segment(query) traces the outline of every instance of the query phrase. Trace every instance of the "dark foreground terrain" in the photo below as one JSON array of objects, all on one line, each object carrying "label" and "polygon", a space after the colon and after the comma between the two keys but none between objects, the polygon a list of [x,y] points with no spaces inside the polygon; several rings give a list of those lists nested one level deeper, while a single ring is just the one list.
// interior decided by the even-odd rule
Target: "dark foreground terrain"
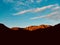
[{"label": "dark foreground terrain", "polygon": [[[37,26],[32,26],[25,28],[21,28],[17,27],[11,28],[6,27],[4,24],[0,24],[0,42],[1,40],[0,45],[2,41],[2,45],[6,45],[4,44],[11,45],[15,45],[13,44],[17,45],[21,44],[19,45],[27,45],[25,44],[30,45],[28,44],[32,45],[36,44],[34,45],[44,44],[42,45],[49,44],[47,45],[51,44],[50,45],[53,43],[55,44],[56,41],[56,45],[58,44],[60,40],[59,41],[60,37],[60,24],[54,25],[56,26],[52,26],[48,25],[50,26],[45,25]],[[58,43],[57,44],[57,42],[58,42]]]}]

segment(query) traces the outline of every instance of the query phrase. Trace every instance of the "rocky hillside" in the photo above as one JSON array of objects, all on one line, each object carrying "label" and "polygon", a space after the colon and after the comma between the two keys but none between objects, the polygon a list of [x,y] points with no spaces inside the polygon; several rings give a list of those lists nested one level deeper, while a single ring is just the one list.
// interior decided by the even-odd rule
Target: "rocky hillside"
[{"label": "rocky hillside", "polygon": [[0,24],[0,32],[17,32],[21,33],[22,32],[27,32],[25,33],[30,32],[60,32],[60,24],[58,24],[54,26],[48,25],[44,25],[34,26],[30,26],[25,28],[21,28],[17,27],[9,28],[3,24]]},{"label": "rocky hillside", "polygon": [[26,30],[33,31],[38,29],[42,29],[47,28],[52,26],[49,25],[41,25],[37,26],[30,26],[25,28]]}]

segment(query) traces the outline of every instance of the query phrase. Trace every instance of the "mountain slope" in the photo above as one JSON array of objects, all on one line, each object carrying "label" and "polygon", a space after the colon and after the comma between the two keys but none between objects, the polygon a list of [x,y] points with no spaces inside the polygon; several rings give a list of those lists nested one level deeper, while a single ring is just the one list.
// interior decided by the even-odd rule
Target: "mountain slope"
[{"label": "mountain slope", "polygon": [[12,33],[16,32],[19,33],[17,32],[22,33],[35,32],[60,32],[60,24],[54,25],[56,26],[46,25],[35,26],[31,26],[24,28],[15,27],[11,28],[6,27],[5,25],[0,23],[0,32],[14,32]]},{"label": "mountain slope", "polygon": [[0,23],[0,32],[4,32],[10,30],[10,29],[3,24]]},{"label": "mountain slope", "polygon": [[44,29],[50,27],[50,25],[41,25],[39,26],[30,26],[25,28],[26,30],[33,31],[39,29]]}]

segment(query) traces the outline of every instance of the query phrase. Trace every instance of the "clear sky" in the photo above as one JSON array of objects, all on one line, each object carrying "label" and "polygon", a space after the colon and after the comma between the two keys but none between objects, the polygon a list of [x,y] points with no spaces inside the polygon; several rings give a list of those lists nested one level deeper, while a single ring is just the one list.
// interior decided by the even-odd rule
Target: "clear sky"
[{"label": "clear sky", "polygon": [[9,27],[24,27],[34,25],[38,25],[45,24],[54,25],[60,23],[60,0],[0,0],[0,23],[2,23]]}]

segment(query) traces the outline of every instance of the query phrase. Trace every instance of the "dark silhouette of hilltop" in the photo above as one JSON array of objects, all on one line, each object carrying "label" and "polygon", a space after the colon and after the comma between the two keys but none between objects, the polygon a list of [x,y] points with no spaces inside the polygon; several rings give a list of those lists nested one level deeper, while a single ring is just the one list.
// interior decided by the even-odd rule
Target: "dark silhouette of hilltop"
[{"label": "dark silhouette of hilltop", "polygon": [[47,27],[49,28],[40,29],[38,29],[34,32],[38,32],[36,31],[41,32],[60,32],[60,24],[56,24],[58,25]]},{"label": "dark silhouette of hilltop", "polygon": [[0,32],[5,32],[11,30],[3,24],[0,23]]},{"label": "dark silhouette of hilltop", "polygon": [[15,32],[13,33],[18,32],[16,33],[20,32],[18,33],[23,32],[27,32],[25,33],[32,32],[60,32],[60,24],[58,24],[54,26],[46,25],[34,26],[30,26],[26,28],[21,28],[17,27],[9,28],[3,24],[0,23],[0,32]]},{"label": "dark silhouette of hilltop", "polygon": [[18,34],[23,33],[21,34],[26,33],[26,34],[29,33],[35,33],[48,32],[60,32],[60,24],[58,24],[54,26],[48,25],[44,25],[34,26],[30,26],[25,28],[15,27],[9,28],[3,24],[1,22],[0,25],[0,32],[11,33],[17,33],[15,34],[20,33]]},{"label": "dark silhouette of hilltop", "polygon": [[2,32],[9,33],[19,33],[26,32],[30,32],[28,31],[23,28],[16,27],[10,28],[9,28],[3,24],[0,23],[0,32],[4,33]]},{"label": "dark silhouette of hilltop", "polygon": [[[41,26],[30,26],[30,27],[27,27],[28,28],[28,30],[26,28],[13,27],[13,28],[9,28],[3,24],[0,24],[0,40],[1,42],[0,43],[3,42],[10,43],[7,45],[12,44],[14,42],[14,45],[16,42],[19,42],[19,44],[24,44],[25,45],[25,43],[28,43],[28,45],[31,44],[34,42],[34,44],[38,42],[39,44],[41,44],[41,42],[46,42],[47,39],[47,43],[51,44],[49,42],[49,40],[55,43],[54,41],[58,39],[59,40],[60,38],[59,38],[60,34],[57,33],[54,33],[54,32],[59,32],[60,33],[60,24],[58,24],[54,26],[50,26],[50,25],[41,25]],[[29,30],[32,28],[32,31]],[[56,37],[58,38],[56,39]],[[24,41],[25,43],[23,43]],[[1,43],[4,44],[4,43]],[[34,30],[34,29],[36,29]],[[49,33],[49,32],[51,32]],[[4,40],[2,41],[2,40]],[[43,41],[43,40],[45,40]],[[42,41],[40,42],[40,41]],[[52,33],[53,32],[53,33]],[[54,34],[53,33],[54,33]],[[5,41],[4,41],[5,40]],[[53,41],[52,40],[53,40]],[[12,43],[11,42],[12,42]],[[22,43],[21,42],[22,42]],[[43,44],[43,43],[42,44]]]}]

